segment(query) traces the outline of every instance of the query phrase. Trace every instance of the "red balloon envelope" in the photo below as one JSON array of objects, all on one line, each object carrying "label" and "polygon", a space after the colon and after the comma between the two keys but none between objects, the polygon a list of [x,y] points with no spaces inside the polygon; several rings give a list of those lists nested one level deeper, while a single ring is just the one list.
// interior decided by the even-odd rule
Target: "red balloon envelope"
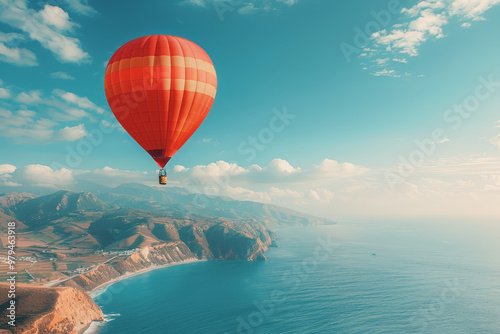
[{"label": "red balloon envelope", "polygon": [[153,158],[162,169],[171,158],[199,127],[207,115],[213,103],[217,88],[216,74],[212,61],[203,49],[194,43],[179,37],[163,35],[153,35],[135,39],[127,43],[117,50],[108,63],[105,74],[105,91],[108,102],[115,116],[123,127]]}]

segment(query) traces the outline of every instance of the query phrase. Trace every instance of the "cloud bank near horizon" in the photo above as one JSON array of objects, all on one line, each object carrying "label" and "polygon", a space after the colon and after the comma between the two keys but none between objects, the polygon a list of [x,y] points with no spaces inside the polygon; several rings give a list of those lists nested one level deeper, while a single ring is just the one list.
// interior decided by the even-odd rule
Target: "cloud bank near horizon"
[{"label": "cloud bank near horizon", "polygon": [[[252,165],[247,167],[224,161],[219,161],[206,165],[199,165],[188,168],[178,165],[168,171],[169,185],[184,188],[191,192],[217,196],[227,196],[235,199],[270,203],[334,219],[391,217],[446,216],[450,217],[499,215],[500,210],[496,204],[500,199],[500,177],[497,172],[500,168],[500,159],[477,156],[471,156],[467,158],[432,161],[420,166],[412,178],[404,182],[399,182],[392,191],[384,178],[384,171],[328,159],[307,168],[297,167],[282,159],[274,159],[266,166]],[[89,185],[100,185],[111,187],[134,182],[157,187],[157,171],[128,171],[108,167],[92,170],[63,169],[55,170],[45,165],[31,165],[20,167],[4,163],[0,168],[0,186],[3,192],[35,191],[47,193],[62,189],[77,191],[90,191]]]}]

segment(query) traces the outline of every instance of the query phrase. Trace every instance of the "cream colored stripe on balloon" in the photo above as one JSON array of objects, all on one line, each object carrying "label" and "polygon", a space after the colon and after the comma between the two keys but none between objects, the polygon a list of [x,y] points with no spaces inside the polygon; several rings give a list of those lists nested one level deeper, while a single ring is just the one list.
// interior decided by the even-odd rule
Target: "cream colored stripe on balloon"
[{"label": "cream colored stripe on balloon", "polygon": [[214,66],[209,62],[191,57],[173,56],[146,56],[142,57],[136,57],[128,58],[113,62],[112,64],[108,64],[106,71],[106,75],[123,69],[156,66],[178,66],[196,69],[205,68],[206,72],[216,76],[216,72]]},{"label": "cream colored stripe on balloon", "polygon": [[[210,84],[204,82],[193,80],[175,79],[177,84],[173,87],[184,87],[183,91],[195,92],[198,93],[205,94],[215,99],[216,93],[216,87]],[[163,90],[161,89],[171,90],[171,79],[158,79],[159,87],[155,87],[154,89],[158,89]],[[112,89],[108,92],[113,92],[114,97],[114,92]]]}]

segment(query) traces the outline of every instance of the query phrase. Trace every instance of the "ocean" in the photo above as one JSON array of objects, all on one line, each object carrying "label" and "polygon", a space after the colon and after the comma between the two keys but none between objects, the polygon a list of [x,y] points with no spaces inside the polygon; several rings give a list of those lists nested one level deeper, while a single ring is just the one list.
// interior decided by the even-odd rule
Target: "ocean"
[{"label": "ocean", "polygon": [[204,333],[240,334],[261,333],[435,333],[500,333],[500,224],[473,222],[424,221],[352,223],[329,226],[281,229],[277,231],[279,248],[273,248],[266,253],[268,262],[220,261],[205,261],[169,267],[141,274],[113,284],[95,299],[106,315],[106,321],[97,325],[97,333]]}]

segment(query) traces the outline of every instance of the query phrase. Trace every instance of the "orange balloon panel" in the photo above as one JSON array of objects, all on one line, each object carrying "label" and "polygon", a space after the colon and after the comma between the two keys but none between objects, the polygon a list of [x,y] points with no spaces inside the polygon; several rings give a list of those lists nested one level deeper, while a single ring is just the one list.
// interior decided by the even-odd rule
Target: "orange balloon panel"
[{"label": "orange balloon panel", "polygon": [[162,168],[199,127],[207,115],[213,103],[217,88],[216,74],[212,61],[203,49],[194,43],[179,37],[163,35],[153,35],[135,39],[127,43],[117,50],[108,63],[105,74],[105,91],[108,102],[115,116],[124,128],[153,158],[158,164]]}]

